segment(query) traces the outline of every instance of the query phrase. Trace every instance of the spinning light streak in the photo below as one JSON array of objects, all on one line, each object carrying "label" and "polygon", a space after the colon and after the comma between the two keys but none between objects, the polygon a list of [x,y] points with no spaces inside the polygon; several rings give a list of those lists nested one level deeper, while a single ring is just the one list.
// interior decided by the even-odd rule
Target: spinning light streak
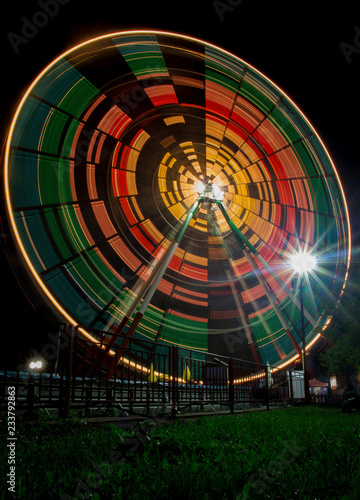
[{"label": "spinning light streak", "polygon": [[[169,33],[136,31],[110,34],[83,43],[58,57],[35,79],[20,102],[10,128],[5,153],[5,189],[9,217],[21,255],[35,282],[60,316],[81,327],[81,332],[92,339],[91,328],[109,332],[116,331],[130,311],[130,320],[124,327],[125,336],[141,302],[145,286],[199,196],[203,197],[169,263],[134,332],[134,338],[150,340],[282,365],[297,356],[296,345],[300,345],[300,314],[288,264],[289,256],[299,249],[311,249],[324,256],[318,264],[318,280],[309,280],[309,293],[304,293],[307,343],[311,344],[328,320],[323,313],[328,293],[339,296],[347,275],[350,258],[350,230],[346,202],[335,167],[315,130],[289,97],[256,69],[228,52],[199,40]],[[229,338],[239,334],[239,340],[229,349]],[[250,245],[240,244],[233,228]]]}]

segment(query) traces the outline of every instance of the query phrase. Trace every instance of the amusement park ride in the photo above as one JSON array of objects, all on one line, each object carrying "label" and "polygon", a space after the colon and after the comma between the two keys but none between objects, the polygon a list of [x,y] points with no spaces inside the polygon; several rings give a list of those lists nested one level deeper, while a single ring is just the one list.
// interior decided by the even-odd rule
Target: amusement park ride
[{"label": "amusement park ride", "polygon": [[201,358],[202,354],[212,353],[283,368],[302,358],[305,363],[305,351],[320,339],[330,320],[328,302],[338,303],[345,285],[350,258],[350,227],[346,203],[337,171],[316,131],[290,98],[263,74],[233,54],[197,39],[165,32],[133,31],[109,34],[81,43],[52,61],[28,88],[17,108],[9,131],[4,160],[7,210],[13,236],[29,277],[61,321],[76,326],[81,337],[95,344],[105,337],[106,343],[93,366],[107,359],[116,367],[122,358],[111,350],[116,346],[124,348],[132,341],[193,350]]}]

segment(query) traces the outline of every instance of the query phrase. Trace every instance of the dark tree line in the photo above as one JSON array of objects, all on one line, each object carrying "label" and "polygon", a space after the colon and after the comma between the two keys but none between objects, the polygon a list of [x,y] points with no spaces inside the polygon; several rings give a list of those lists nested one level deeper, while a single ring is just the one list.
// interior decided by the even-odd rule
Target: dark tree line
[{"label": "dark tree line", "polygon": [[358,373],[360,370],[360,262],[356,256],[352,260],[350,268],[349,277],[345,291],[339,305],[329,304],[333,317],[330,325],[325,331],[325,337],[331,345],[326,348],[325,352],[320,354],[320,362],[322,367],[326,369],[328,373],[343,374],[350,367]]}]

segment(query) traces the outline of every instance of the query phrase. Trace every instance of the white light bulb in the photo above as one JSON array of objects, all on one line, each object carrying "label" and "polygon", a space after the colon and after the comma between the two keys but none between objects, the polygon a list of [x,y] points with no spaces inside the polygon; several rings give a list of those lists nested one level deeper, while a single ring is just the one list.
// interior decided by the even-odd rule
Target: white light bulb
[{"label": "white light bulb", "polygon": [[305,251],[293,255],[290,260],[291,262],[291,266],[295,272],[301,273],[305,273],[309,272],[315,268],[316,264],[316,258],[309,253]]},{"label": "white light bulb", "polygon": [[197,191],[199,194],[203,194],[205,189],[205,185],[200,181],[198,183],[197,181],[196,187]]},{"label": "white light bulb", "polygon": [[224,194],[221,190],[220,186],[218,184],[214,184],[213,187],[213,195],[215,199],[221,201],[223,199],[224,195]]}]

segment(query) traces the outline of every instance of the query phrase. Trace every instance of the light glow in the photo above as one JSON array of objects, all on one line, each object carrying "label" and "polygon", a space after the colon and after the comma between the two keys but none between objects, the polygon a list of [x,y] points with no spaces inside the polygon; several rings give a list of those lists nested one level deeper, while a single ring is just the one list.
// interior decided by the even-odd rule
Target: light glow
[{"label": "light glow", "polygon": [[205,184],[203,182],[199,181],[198,181],[196,185],[196,187],[198,194],[202,195],[204,193],[205,189]]},{"label": "light glow", "polygon": [[224,194],[221,189],[220,185],[217,184],[213,184],[212,189],[213,196],[215,200],[220,201],[222,201]]},{"label": "light glow", "polygon": [[305,273],[306,274],[312,271],[316,266],[316,258],[308,252],[304,251],[300,251],[292,256],[290,259],[290,263],[293,270],[297,273],[301,274]]},{"label": "light glow", "polygon": [[224,196],[224,192],[221,190],[221,186],[220,183],[203,182],[199,181],[196,184],[196,188],[199,195],[203,195],[207,198],[209,199],[213,199],[218,201],[222,201]]},{"label": "light glow", "polygon": [[32,361],[31,363],[30,361],[29,368],[32,369],[41,369],[42,367],[42,361],[35,361],[37,362]]}]

